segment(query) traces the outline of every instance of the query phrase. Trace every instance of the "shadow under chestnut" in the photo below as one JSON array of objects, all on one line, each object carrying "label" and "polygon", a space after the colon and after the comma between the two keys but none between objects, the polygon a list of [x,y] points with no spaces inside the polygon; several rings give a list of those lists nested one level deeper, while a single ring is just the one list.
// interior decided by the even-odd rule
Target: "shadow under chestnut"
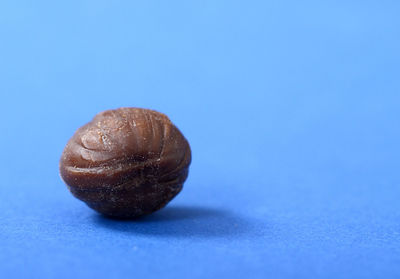
[{"label": "shadow under chestnut", "polygon": [[171,205],[151,215],[132,220],[121,220],[108,218],[98,214],[94,215],[94,222],[99,225],[111,230],[115,230],[127,233],[149,235],[171,237],[199,237],[201,238],[216,237],[238,236],[247,232],[249,228],[245,220],[228,211],[214,208],[194,206],[173,206]]}]

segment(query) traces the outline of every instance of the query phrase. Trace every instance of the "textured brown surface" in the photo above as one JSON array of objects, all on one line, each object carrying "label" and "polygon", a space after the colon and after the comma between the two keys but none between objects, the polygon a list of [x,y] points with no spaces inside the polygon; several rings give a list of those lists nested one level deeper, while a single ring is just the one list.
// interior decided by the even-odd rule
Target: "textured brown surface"
[{"label": "textured brown surface", "polygon": [[87,203],[87,205],[101,213],[110,216],[124,218],[132,218],[151,213],[163,207],[180,192],[188,174],[188,168],[191,161],[191,152],[189,144],[181,133],[164,114],[151,110],[135,108],[120,108],[120,109],[104,111],[95,116],[93,120],[77,130],[64,149],[60,162],[60,170],[61,176],[74,196]]}]

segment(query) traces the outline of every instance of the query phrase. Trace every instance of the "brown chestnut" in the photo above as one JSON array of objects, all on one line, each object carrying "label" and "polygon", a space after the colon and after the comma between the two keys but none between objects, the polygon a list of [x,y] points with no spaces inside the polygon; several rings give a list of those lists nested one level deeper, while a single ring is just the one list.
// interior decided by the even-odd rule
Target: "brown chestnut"
[{"label": "brown chestnut", "polygon": [[188,175],[188,170],[191,160],[191,150],[187,140],[166,115],[153,110],[137,108],[120,108],[102,112],[95,116],[92,121],[78,129],[68,142],[62,154],[60,162],[60,170],[61,176],[71,192],[75,197],[83,201],[91,208],[105,215],[120,218],[133,218],[151,213],[162,208],[180,192]]}]

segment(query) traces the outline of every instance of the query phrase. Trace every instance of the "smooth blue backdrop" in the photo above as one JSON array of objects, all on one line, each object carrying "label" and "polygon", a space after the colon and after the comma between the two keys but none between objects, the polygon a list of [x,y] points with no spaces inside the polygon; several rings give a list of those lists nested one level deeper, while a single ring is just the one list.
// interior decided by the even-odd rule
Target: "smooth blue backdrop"
[{"label": "smooth blue backdrop", "polygon": [[[1,96],[0,177],[0,278],[379,278],[400,278],[400,17],[400,1],[233,1],[204,0],[184,1],[89,1],[6,1],[0,1],[0,92]],[[192,144],[193,160],[189,178],[182,193],[165,209],[145,219],[129,222],[115,221],[102,218],[70,195],[58,174],[58,161],[64,145],[77,128],[90,120],[97,112],[121,106],[136,106],[156,109],[169,115]]]}]

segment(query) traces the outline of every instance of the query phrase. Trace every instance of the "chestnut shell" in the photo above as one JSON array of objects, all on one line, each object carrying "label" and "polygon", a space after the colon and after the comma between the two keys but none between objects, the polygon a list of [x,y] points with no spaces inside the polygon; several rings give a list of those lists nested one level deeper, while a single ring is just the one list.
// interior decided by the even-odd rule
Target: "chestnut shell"
[{"label": "chestnut shell", "polygon": [[60,175],[73,195],[84,202],[93,209],[105,215],[120,218],[133,218],[148,214],[162,208],[180,192],[188,175],[188,170],[191,160],[191,151],[188,142],[182,134],[166,115],[153,110],[137,108],[121,108],[102,112],[95,116],[92,121],[78,129],[68,142],[62,154],[60,162]]}]

